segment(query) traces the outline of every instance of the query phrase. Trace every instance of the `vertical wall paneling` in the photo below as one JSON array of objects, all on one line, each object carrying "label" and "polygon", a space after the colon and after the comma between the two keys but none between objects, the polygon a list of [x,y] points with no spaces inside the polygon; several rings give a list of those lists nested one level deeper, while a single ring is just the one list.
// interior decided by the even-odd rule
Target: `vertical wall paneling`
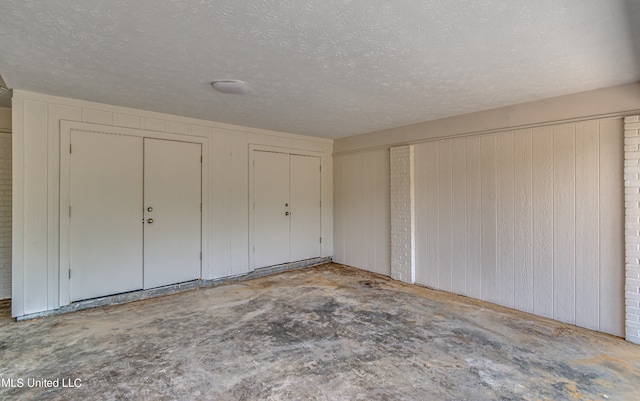
[{"label": "vertical wall paneling", "polygon": [[414,168],[415,178],[415,225],[415,240],[416,248],[415,253],[416,261],[415,265],[416,269],[415,275],[416,283],[427,285],[427,271],[426,267],[427,259],[427,245],[426,241],[427,235],[427,220],[426,213],[427,209],[426,205],[427,199],[427,185],[425,185],[427,166],[426,147],[425,143],[414,145],[414,160],[415,164]]},{"label": "vertical wall paneling", "polygon": [[[323,257],[329,257],[333,256],[333,216],[334,210],[333,201],[334,197],[333,172],[333,143],[328,143],[324,142],[321,147],[322,155],[321,193],[322,199],[322,246],[321,248]],[[383,235],[384,230],[380,230],[377,235]],[[384,160],[388,161],[388,156]],[[389,188],[388,185],[383,188]],[[385,153],[384,149],[381,153]],[[387,261],[387,266],[390,264]]]},{"label": "vertical wall paneling", "polygon": [[575,279],[576,324],[587,328],[597,330],[599,326],[599,262],[600,258],[599,251],[599,184],[599,123],[595,121],[576,123],[576,132],[575,189],[575,209],[576,222],[575,229]]},{"label": "vertical wall paneling", "polygon": [[554,127],[554,136],[553,154],[554,160],[554,203],[553,207],[554,213],[554,245],[553,249],[554,261],[554,274],[553,278],[554,288],[554,318],[561,321],[571,323],[575,323],[575,181],[575,124],[568,124]]},{"label": "vertical wall paneling", "polygon": [[482,169],[481,176],[481,221],[482,243],[481,251],[482,277],[481,291],[482,295],[481,299],[493,302],[498,302],[496,283],[497,264],[497,214],[496,179],[496,134],[485,135],[480,138],[480,145]]},{"label": "vertical wall paneling", "polygon": [[[61,209],[60,176],[61,161],[60,126],[67,122],[97,124],[108,130],[142,129],[158,131],[149,135],[156,137],[187,134],[209,138],[209,146],[203,148],[202,170],[208,172],[207,191],[203,190],[202,265],[202,278],[210,279],[248,272],[248,149],[250,142],[322,153],[323,238],[322,251],[324,256],[333,256],[332,157],[333,141],[223,124],[169,115],[15,90],[13,94],[12,121],[13,134],[12,153],[13,208],[12,255],[12,317],[54,309],[69,302],[68,276],[64,281],[60,263],[62,251],[60,245],[63,221],[59,218]],[[389,161],[379,159],[374,164],[378,174]],[[388,191],[379,194],[386,209],[388,205]],[[386,263],[388,267],[388,251],[378,243],[381,255],[387,252]],[[388,171],[387,176],[379,185],[388,185]],[[388,235],[388,229],[379,236]],[[378,152],[384,158],[385,151]]]},{"label": "vertical wall paneling", "polygon": [[[11,299],[11,277],[12,263],[11,251],[12,241],[11,242],[12,212],[12,134],[0,128],[0,299]],[[2,119],[0,114],[0,120]],[[0,121],[0,127],[2,122]]]},{"label": "vertical wall paneling", "polygon": [[534,292],[533,281],[533,219],[532,200],[533,196],[532,185],[532,135],[531,130],[517,131],[514,136],[514,217],[515,221],[514,236],[515,240],[514,247],[514,308],[528,312],[533,312],[533,296]]},{"label": "vertical wall paneling", "polygon": [[439,227],[439,245],[440,249],[439,254],[439,288],[447,291],[451,291],[452,285],[452,186],[452,171],[451,140],[438,141],[440,190],[439,193],[439,208],[438,213],[440,222]]},{"label": "vertical wall paneling", "polygon": [[426,241],[427,252],[426,269],[426,285],[435,288],[439,288],[439,278],[440,252],[439,240],[440,224],[438,212],[439,210],[440,187],[439,176],[439,161],[438,142],[430,142],[426,144],[426,156],[427,160],[426,173],[426,179],[427,197],[426,206],[427,210],[426,219],[427,232]]},{"label": "vertical wall paneling", "polygon": [[[59,277],[60,271],[60,240],[59,236],[60,230],[59,208],[60,196],[59,186],[60,180],[60,120],[82,121],[82,109],[78,107],[54,104],[49,105],[48,122],[48,184],[50,200],[48,203],[48,209],[47,213],[48,217],[48,276],[55,278]],[[52,309],[60,305],[61,300],[60,293],[69,294],[68,281],[54,280],[48,280],[48,308]]]},{"label": "vertical wall paneling", "polygon": [[620,300],[624,298],[625,269],[624,264],[624,209],[623,152],[623,122],[619,119],[614,120],[604,120],[600,122],[600,174],[599,178],[600,186],[600,319],[600,330],[614,335],[624,335],[624,327],[625,315],[624,306],[620,304]]},{"label": "vertical wall paneling", "polygon": [[141,118],[138,116],[126,114],[118,113],[113,113],[113,124],[114,126],[130,128],[138,129],[141,128]]},{"label": "vertical wall paneling", "polygon": [[113,125],[113,113],[109,111],[99,110],[87,108],[82,108],[82,121],[89,123],[105,125]]},{"label": "vertical wall paneling", "polygon": [[11,304],[12,312],[12,316],[15,316],[24,314],[25,298],[25,268],[24,263],[25,239],[24,235],[25,215],[25,211],[24,196],[25,192],[24,177],[24,163],[25,159],[24,150],[25,143],[24,124],[24,102],[14,102],[12,109],[12,127],[13,131],[12,146],[12,279],[12,300]]},{"label": "vertical wall paneling", "polygon": [[47,220],[48,200],[47,181],[47,167],[48,117],[49,109],[47,103],[34,101],[24,101],[24,108],[24,167],[24,196],[26,217],[24,225],[24,235],[26,240],[24,246],[24,251],[25,281],[29,284],[24,287],[25,300],[24,313],[30,313],[46,309],[48,298],[48,280],[47,261],[48,255]]},{"label": "vertical wall paneling", "polygon": [[188,127],[186,123],[175,121],[166,121],[166,127],[165,125],[166,132],[181,134],[186,134],[188,131]]},{"label": "vertical wall paneling", "polygon": [[533,246],[534,252],[533,257],[534,313],[546,317],[553,317],[553,272],[554,268],[553,247],[553,219],[554,215],[553,204],[554,195],[553,178],[553,129],[549,127],[534,128],[532,134],[533,196],[532,202],[533,212]]},{"label": "vertical wall paneling", "polygon": [[229,171],[229,178],[230,182],[228,195],[229,197],[228,203],[235,206],[229,210],[229,218],[228,233],[231,246],[230,259],[230,270],[232,275],[237,275],[246,273],[250,270],[249,261],[249,240],[246,234],[249,226],[248,215],[248,195],[249,181],[248,159],[247,134],[238,132],[234,132],[230,137],[230,164],[235,167]]},{"label": "vertical wall paneling", "polygon": [[481,202],[481,182],[482,166],[480,156],[480,136],[474,136],[465,139],[466,149],[467,152],[465,180],[467,184],[466,215],[466,235],[467,257],[467,286],[466,295],[479,299],[482,297],[481,291],[482,285],[482,260],[481,249],[483,241],[482,239],[481,220],[482,213]]},{"label": "vertical wall paneling", "polygon": [[385,149],[335,156],[334,161],[334,196],[335,201],[334,238],[334,261],[382,274],[390,275],[390,194],[389,190],[390,180],[389,149]]},{"label": "vertical wall paneling", "polygon": [[352,244],[355,248],[357,257],[356,260],[357,266],[361,267],[366,266],[367,257],[366,253],[367,233],[367,225],[370,218],[367,214],[366,207],[370,200],[369,197],[371,196],[367,191],[367,177],[370,173],[367,169],[367,154],[359,154],[358,161],[354,167],[354,171],[356,175],[353,180],[353,184],[360,195],[359,207],[354,208],[354,213],[356,217],[357,230],[358,235],[354,236]]},{"label": "vertical wall paneling", "polygon": [[604,119],[426,142],[415,145],[416,197],[416,275],[419,283],[439,289],[458,293],[544,316],[617,335],[623,335],[624,311],[624,283],[622,145],[622,124],[620,119]]},{"label": "vertical wall paneling", "polygon": [[375,158],[369,157],[363,164],[368,173],[364,181],[367,192],[371,198],[366,201],[365,208],[366,218],[365,216],[366,225],[365,229],[366,235],[366,260],[365,265],[370,266],[377,271],[378,267],[376,262],[377,258],[376,251],[372,246],[376,241],[377,234],[375,229],[377,220],[382,216],[378,216],[375,197],[378,181],[376,176],[370,173],[375,170]]},{"label": "vertical wall paneling", "polygon": [[466,204],[467,200],[466,191],[467,186],[466,175],[467,166],[466,159],[465,138],[455,139],[451,141],[451,157],[452,163],[451,167],[452,175],[451,179],[452,185],[452,191],[451,208],[452,212],[451,221],[451,242],[452,252],[451,263],[452,267],[451,276],[451,291],[460,294],[466,294],[467,256],[466,231]]},{"label": "vertical wall paneling", "polygon": [[514,267],[515,263],[514,256],[515,249],[514,229],[515,231],[514,198],[514,135],[511,131],[497,136],[497,259],[496,280],[497,302],[508,307],[514,307],[514,288],[515,282]]},{"label": "vertical wall paneling", "polygon": [[334,205],[335,209],[334,216],[334,262],[345,264],[344,237],[344,224],[341,222],[345,219],[342,215],[344,208],[344,193],[345,191],[343,182],[344,168],[344,161],[345,157],[341,156],[336,156],[334,159],[334,172],[333,176],[335,201]]},{"label": "vertical wall paneling", "polygon": [[344,220],[340,223],[344,225],[344,237],[345,263],[351,266],[357,267],[357,258],[356,249],[353,245],[354,237],[356,234],[357,227],[354,221],[355,219],[357,206],[360,201],[360,194],[358,194],[355,187],[356,174],[354,167],[358,160],[358,155],[343,156],[344,162],[344,172],[343,179],[344,191],[341,199],[344,204],[343,210],[344,212],[343,216]]},{"label": "vertical wall paneling", "polygon": [[[209,150],[211,157],[211,171],[216,173],[210,175],[209,197],[210,211],[210,228],[209,232],[210,238],[210,278],[217,278],[231,275],[230,241],[227,234],[229,230],[229,218],[226,211],[230,209],[229,181],[230,171],[230,146],[229,133],[224,130],[214,130],[204,127],[210,131],[212,139],[209,143]],[[196,126],[190,126],[190,133],[197,134],[205,128]]]},{"label": "vertical wall paneling", "polygon": [[156,131],[161,132],[165,131],[166,127],[166,124],[164,120],[157,119],[153,118],[143,118],[142,121],[142,128],[145,130]]}]

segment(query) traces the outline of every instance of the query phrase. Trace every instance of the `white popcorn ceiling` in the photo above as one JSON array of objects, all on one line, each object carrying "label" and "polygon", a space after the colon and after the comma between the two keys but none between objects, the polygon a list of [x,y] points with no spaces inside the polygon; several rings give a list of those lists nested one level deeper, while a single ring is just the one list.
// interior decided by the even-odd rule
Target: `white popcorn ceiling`
[{"label": "white popcorn ceiling", "polygon": [[[632,82],[640,80],[639,43],[640,0],[492,0],[475,1],[435,0],[420,1],[344,0],[225,0],[213,1],[95,0],[71,1],[3,0],[0,9],[0,73],[12,88],[267,129],[332,138],[336,138],[571,93]],[[226,95],[215,92],[209,84],[214,79],[240,79],[247,83],[251,91],[245,95]]]}]

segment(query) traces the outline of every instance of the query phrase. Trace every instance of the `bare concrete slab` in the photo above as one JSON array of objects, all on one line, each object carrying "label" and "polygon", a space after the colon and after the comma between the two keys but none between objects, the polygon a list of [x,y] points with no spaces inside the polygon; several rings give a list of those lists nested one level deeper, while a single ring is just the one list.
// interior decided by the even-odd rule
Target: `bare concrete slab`
[{"label": "bare concrete slab", "polygon": [[640,347],[613,337],[474,300],[397,282],[380,276],[332,263],[193,291],[22,322],[10,320],[7,302],[0,306],[0,399],[118,400],[122,399],[187,400],[634,400],[640,399]]}]

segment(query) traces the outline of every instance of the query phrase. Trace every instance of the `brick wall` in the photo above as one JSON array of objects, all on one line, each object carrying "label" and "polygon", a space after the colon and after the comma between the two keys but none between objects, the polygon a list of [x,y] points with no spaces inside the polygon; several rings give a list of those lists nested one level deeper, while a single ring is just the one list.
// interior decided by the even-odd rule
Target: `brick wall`
[{"label": "brick wall", "polygon": [[625,247],[626,269],[625,295],[626,305],[626,340],[640,345],[640,116],[625,117],[624,146],[625,214]]},{"label": "brick wall", "polygon": [[409,283],[415,283],[415,211],[414,202],[414,148],[412,144],[407,146],[391,147],[390,152],[390,180],[391,202],[391,278]]},{"label": "brick wall", "polygon": [[0,299],[4,299],[11,298],[11,264],[12,260],[11,255],[12,215],[12,155],[11,151],[12,145],[11,139],[11,134],[0,132]]}]

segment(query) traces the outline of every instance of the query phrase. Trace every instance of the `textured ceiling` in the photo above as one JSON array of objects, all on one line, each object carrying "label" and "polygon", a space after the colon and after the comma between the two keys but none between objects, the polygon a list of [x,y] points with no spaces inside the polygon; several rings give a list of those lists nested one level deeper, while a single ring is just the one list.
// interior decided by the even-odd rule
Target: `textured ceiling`
[{"label": "textured ceiling", "polygon": [[[0,15],[0,73],[12,88],[248,126],[324,137],[337,138],[460,114],[640,80],[639,46],[640,32],[640,0],[487,0],[477,1],[431,0],[384,1],[380,0],[177,0],[160,2],[152,0],[59,0],[55,1],[3,0]],[[222,95],[209,86],[214,79],[241,79],[251,88],[247,95]]]}]

